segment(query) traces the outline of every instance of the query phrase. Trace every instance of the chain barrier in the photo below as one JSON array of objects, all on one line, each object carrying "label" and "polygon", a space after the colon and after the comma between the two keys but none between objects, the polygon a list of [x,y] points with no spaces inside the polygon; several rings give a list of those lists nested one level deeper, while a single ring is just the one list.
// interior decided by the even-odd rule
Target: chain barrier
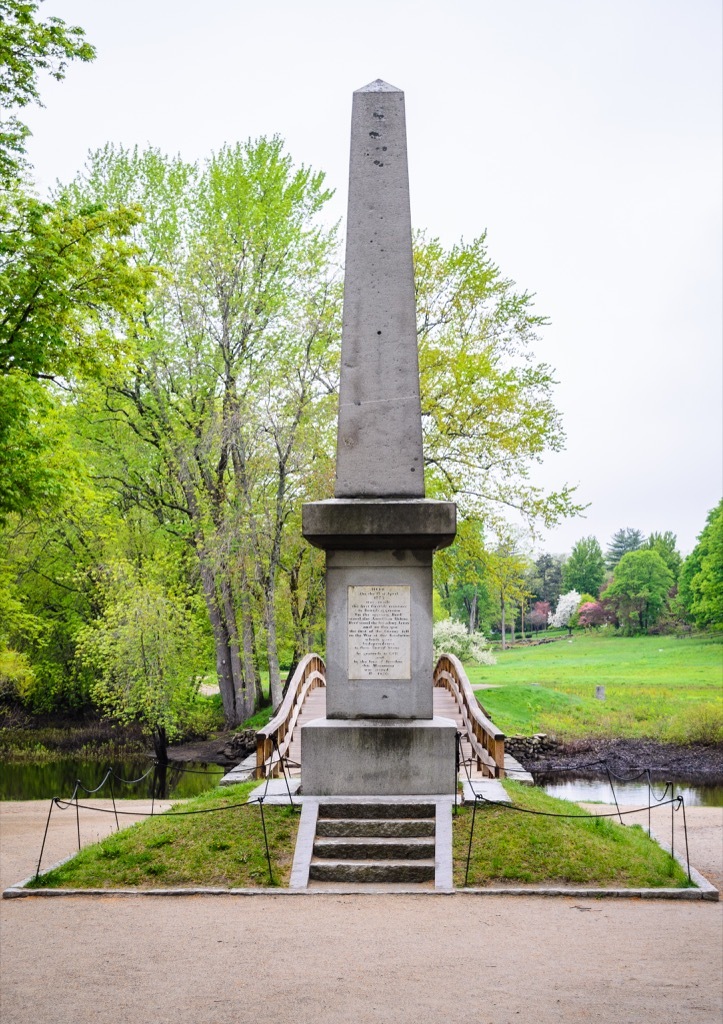
[{"label": "chain barrier", "polygon": [[[482,794],[474,793],[474,801],[468,846],[465,876],[465,887],[467,887],[477,806],[480,803],[502,808],[508,811],[533,815],[542,817],[591,819],[620,817],[621,825],[623,815],[638,814],[646,808],[634,808],[625,811],[621,811],[616,799],[616,812],[597,814],[566,813],[539,811],[521,807],[501,801],[490,800]],[[686,851],[686,864],[688,881],[692,883],[689,855],[687,825],[685,814],[685,802],[682,795],[675,796],[671,789],[671,797],[667,800],[658,801],[658,806],[671,805],[671,861],[675,861],[674,846],[674,812],[683,809],[683,823]],[[647,808],[650,815],[650,801]],[[652,834],[648,828],[648,835]]]},{"label": "chain barrier", "polygon": [[[81,780],[77,779],[70,797],[66,799],[55,796],[51,799],[35,875],[36,880],[40,875],[40,870],[53,809],[66,810],[70,807],[75,807],[78,848],[79,852],[81,848],[79,817],[79,809],[114,814],[117,830],[120,832],[119,815],[123,815],[146,818],[155,816],[155,805],[156,795],[155,774],[159,767],[169,767],[171,763],[163,765],[156,759],[150,769],[137,779],[129,780],[124,779],[111,768],[108,769],[99,785],[92,789],[86,787]],[[146,779],[153,771],[154,775],[150,812],[126,811],[117,809],[114,791],[112,785],[113,780],[125,785],[134,785]],[[263,794],[253,800],[216,807],[187,811],[161,811],[164,817],[188,816],[219,812],[258,805],[260,813],[270,885],[275,885],[273,874],[268,837],[263,805],[267,797],[271,774],[269,769]],[[111,788],[112,809],[79,803],[78,792],[82,790],[87,795],[91,796],[102,788],[109,781]],[[291,790],[289,767],[299,767],[297,763],[281,755],[275,737],[274,745],[285,781],[290,805],[295,812],[300,810],[300,806],[294,803]],[[192,769],[177,769],[198,774],[226,774],[225,771],[202,773]]]}]

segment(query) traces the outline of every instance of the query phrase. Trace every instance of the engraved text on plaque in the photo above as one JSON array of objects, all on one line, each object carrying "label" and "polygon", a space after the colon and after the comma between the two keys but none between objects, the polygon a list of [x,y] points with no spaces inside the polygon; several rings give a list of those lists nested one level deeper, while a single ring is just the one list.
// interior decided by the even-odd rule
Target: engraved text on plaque
[{"label": "engraved text on plaque", "polygon": [[411,587],[402,585],[348,586],[348,678],[357,680],[372,679],[411,679]]}]

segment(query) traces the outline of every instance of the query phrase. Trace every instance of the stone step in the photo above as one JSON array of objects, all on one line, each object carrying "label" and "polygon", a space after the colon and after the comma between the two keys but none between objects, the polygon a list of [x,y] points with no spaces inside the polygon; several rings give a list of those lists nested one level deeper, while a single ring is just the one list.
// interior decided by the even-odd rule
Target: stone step
[{"label": "stone step", "polygon": [[353,861],[364,860],[410,861],[415,860],[434,859],[435,849],[434,837],[424,837],[400,838],[392,837],[370,838],[363,836],[316,838],[313,849],[314,857],[337,860],[348,859]]},{"label": "stone step", "polygon": [[434,803],[382,803],[378,802],[338,803],[325,803],[319,805],[319,820],[338,819],[407,819],[411,818],[420,819],[434,819],[436,814],[436,808]]},{"label": "stone step", "polygon": [[337,837],[362,836],[371,838],[380,837],[435,837],[435,820],[431,818],[420,819],[412,818],[390,819],[367,819],[363,818],[353,819],[340,818],[318,820],[316,832],[317,836],[326,837]]},{"label": "stone step", "polygon": [[347,883],[374,883],[435,881],[435,866],[434,859],[398,861],[377,861],[369,859],[335,861],[328,859],[318,859],[314,857],[311,861],[309,875],[310,880]]}]

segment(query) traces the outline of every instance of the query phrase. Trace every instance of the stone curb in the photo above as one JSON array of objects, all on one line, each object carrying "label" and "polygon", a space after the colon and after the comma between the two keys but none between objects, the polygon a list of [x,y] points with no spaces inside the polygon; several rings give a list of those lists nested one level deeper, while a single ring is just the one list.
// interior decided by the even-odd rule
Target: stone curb
[{"label": "stone curb", "polygon": [[719,892],[708,882],[705,889],[585,889],[540,888],[428,889],[385,889],[372,886],[362,889],[351,886],[328,888],[322,890],[281,888],[229,889],[205,887],[170,889],[129,890],[125,889],[24,889],[20,883],[3,890],[2,899],[82,897],[91,898],[116,898],[210,896],[230,897],[281,896],[319,897],[345,895],[384,896],[413,895],[419,897],[442,896],[448,897],[481,896],[496,896],[561,897],[591,899],[643,899],[718,902]]}]

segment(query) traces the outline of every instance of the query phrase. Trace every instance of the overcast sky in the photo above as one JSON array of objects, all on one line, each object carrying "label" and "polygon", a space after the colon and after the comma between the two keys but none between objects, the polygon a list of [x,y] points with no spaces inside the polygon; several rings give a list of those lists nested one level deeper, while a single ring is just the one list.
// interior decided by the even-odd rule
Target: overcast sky
[{"label": "overcast sky", "polygon": [[40,11],[82,26],[99,53],[94,64],[73,66],[64,83],[43,83],[45,109],[25,111],[34,136],[29,149],[41,187],[69,179],[82,167],[87,151],[108,142],[156,146],[195,160],[226,143],[278,132],[295,160],[325,171],[335,193],[334,214],[345,216],[352,90],[380,77],[406,91],[412,222],[448,244],[487,231],[489,252],[506,276],[536,295],[536,308],[552,321],[539,340],[535,355],[555,366],[567,440],[566,452],[547,458],[535,478],[547,486],[578,483],[580,500],[590,503],[586,519],[569,520],[536,547],[564,553],[582,536],[594,533],[604,547],[620,527],[676,532],[683,553],[689,551],[723,489],[722,414],[722,32],[720,0],[289,0],[46,0]]}]

